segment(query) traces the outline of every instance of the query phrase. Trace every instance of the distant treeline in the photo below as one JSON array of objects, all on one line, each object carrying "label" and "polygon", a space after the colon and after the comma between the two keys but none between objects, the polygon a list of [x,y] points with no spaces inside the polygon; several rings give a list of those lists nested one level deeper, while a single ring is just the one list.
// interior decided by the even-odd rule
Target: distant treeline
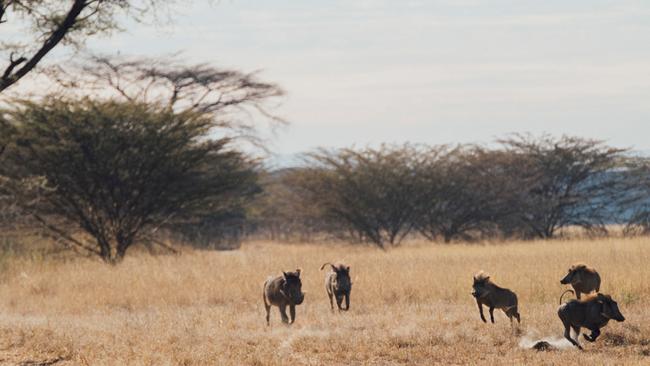
[{"label": "distant treeline", "polygon": [[444,241],[495,238],[517,238],[521,239],[552,238],[565,228],[580,227],[594,235],[605,235],[609,224],[624,224],[626,234],[640,234],[650,232],[650,160],[631,156],[626,150],[608,146],[599,141],[575,137],[514,135],[497,141],[493,148],[474,145],[440,146],[404,145],[384,145],[378,148],[326,150],[322,149],[305,155],[301,166],[266,173],[262,180],[263,191],[251,208],[248,222],[249,232],[272,238],[307,240],[326,236],[359,242],[370,242],[382,247],[399,244],[408,235],[418,235],[427,239]]},{"label": "distant treeline", "polygon": [[[244,237],[257,237],[285,240],[313,240],[325,238],[376,244],[382,248],[398,244],[407,236],[417,236],[437,241],[468,241],[489,238],[552,238],[568,227],[581,227],[593,235],[606,235],[609,224],[622,224],[627,234],[650,233],[650,160],[632,156],[627,150],[611,147],[599,141],[574,137],[512,135],[488,147],[476,145],[435,146],[417,145],[383,145],[377,148],[318,150],[304,155],[300,166],[273,171],[264,170],[260,162],[241,150],[235,137],[219,136],[214,131],[238,131],[238,125],[229,125],[214,114],[233,105],[257,107],[260,100],[282,93],[273,85],[256,82],[247,75],[228,73],[242,88],[227,102],[218,92],[212,101],[200,96],[201,104],[185,102],[182,109],[177,103],[185,100],[173,92],[179,85],[190,85],[185,78],[176,79],[178,72],[161,73],[155,77],[170,83],[171,97],[167,104],[139,101],[135,98],[120,100],[54,96],[37,101],[21,100],[0,112],[0,239],[6,241],[7,233],[34,232],[72,249],[99,257],[109,263],[119,263],[129,248],[137,244],[176,251],[170,243],[184,243],[204,248],[235,248]],[[203,78],[223,83],[221,71],[209,69],[193,84],[197,89],[184,98],[205,95]],[[139,78],[155,75],[148,69],[131,70]]]}]

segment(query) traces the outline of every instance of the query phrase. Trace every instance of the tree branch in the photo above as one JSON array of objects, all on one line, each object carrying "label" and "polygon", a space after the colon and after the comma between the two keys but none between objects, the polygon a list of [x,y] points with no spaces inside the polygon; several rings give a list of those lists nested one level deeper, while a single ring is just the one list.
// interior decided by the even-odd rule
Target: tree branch
[{"label": "tree branch", "polygon": [[10,63],[8,67],[5,70],[2,77],[3,80],[9,78],[9,77],[15,68],[16,67],[27,60],[25,57],[21,57],[15,60],[14,59],[14,54],[13,51],[10,55]]},{"label": "tree branch", "polygon": [[[0,93],[18,81],[34,68],[56,45],[62,41],[70,30],[75,25],[80,14],[90,4],[83,0],[75,0],[62,23],[57,27],[43,43],[40,49],[28,60],[23,56],[17,60],[10,60],[10,65],[6,68],[0,81]],[[13,72],[16,67],[23,63],[25,64],[15,72]]]},{"label": "tree branch", "polygon": [[33,214],[33,217],[46,228],[58,235],[62,238],[74,244],[78,247],[85,250],[98,255],[101,253],[99,251],[73,238],[67,234],[62,230],[48,223],[41,217],[37,214]]},{"label": "tree branch", "polygon": [[179,252],[178,250],[163,242],[153,238],[148,238],[151,242],[156,244],[162,247],[175,254],[179,254]]}]

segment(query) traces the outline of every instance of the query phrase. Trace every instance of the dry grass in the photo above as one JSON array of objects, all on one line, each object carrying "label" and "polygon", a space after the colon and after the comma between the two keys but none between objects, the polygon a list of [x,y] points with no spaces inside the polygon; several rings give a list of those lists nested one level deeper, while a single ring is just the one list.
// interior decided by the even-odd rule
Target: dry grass
[{"label": "dry grass", "polygon": [[[399,364],[650,364],[650,240],[644,238],[559,241],[532,243],[506,243],[482,246],[412,244],[386,252],[370,248],[344,246],[288,245],[257,242],[246,244],[240,251],[224,252],[190,251],[178,256],[133,255],[116,268],[83,259],[69,261],[5,260],[0,286],[0,360],[6,364],[107,365],[180,365]],[[584,261],[598,268],[603,278],[602,291],[614,295],[628,321],[621,323],[611,322],[604,330],[603,337],[593,344],[583,341],[585,353],[571,348],[539,353],[528,348],[534,340],[560,338],[563,330],[556,313],[558,297],[564,289],[558,282],[573,261]],[[304,288],[307,293],[305,303],[297,308],[297,322],[291,327],[281,325],[276,307],[272,311],[270,328],[265,325],[260,285],[268,275],[302,266]],[[519,297],[522,326],[513,330],[503,313],[495,311],[496,325],[482,323],[470,292],[472,274],[481,268],[489,272],[497,283],[516,291]],[[350,313],[331,314],[323,283],[324,274],[317,269],[323,262],[341,259],[352,266],[353,288]]]}]

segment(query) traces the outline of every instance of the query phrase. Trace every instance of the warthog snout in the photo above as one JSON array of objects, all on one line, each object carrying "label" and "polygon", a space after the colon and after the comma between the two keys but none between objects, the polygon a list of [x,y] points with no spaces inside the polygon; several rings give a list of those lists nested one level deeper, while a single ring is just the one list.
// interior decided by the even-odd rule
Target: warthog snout
[{"label": "warthog snout", "polygon": [[572,280],[574,273],[573,271],[569,270],[568,274],[559,282],[562,284],[570,284]]},{"label": "warthog snout", "polygon": [[294,301],[295,304],[298,305],[302,304],[302,303],[304,300],[305,295],[304,293],[300,293]]},{"label": "warthog snout", "polygon": [[603,314],[606,318],[613,319],[617,321],[621,322],[625,321],[625,318],[620,311],[617,302],[613,300],[610,296],[602,295],[598,297],[600,298],[603,304]]},{"label": "warthog snout", "polygon": [[478,299],[486,296],[490,293],[489,292],[485,286],[487,284],[484,282],[475,282],[473,286],[472,296],[473,296]]}]

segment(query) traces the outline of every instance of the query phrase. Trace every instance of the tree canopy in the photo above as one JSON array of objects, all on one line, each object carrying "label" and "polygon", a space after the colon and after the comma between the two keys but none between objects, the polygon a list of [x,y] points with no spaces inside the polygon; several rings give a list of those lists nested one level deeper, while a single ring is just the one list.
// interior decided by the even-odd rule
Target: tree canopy
[{"label": "tree canopy", "polygon": [[[4,134],[12,134],[14,142],[8,146],[0,174],[11,178],[15,185],[15,191],[25,197],[22,203],[40,223],[78,247],[100,256],[103,260],[113,263],[122,259],[129,247],[146,236],[150,230],[163,225],[171,219],[181,219],[216,211],[235,194],[245,195],[255,193],[255,174],[251,161],[230,146],[231,140],[211,135],[215,121],[207,115],[190,111],[178,113],[157,105],[129,102],[82,100],[68,100],[55,98],[39,102],[21,101],[19,106],[3,113]],[[39,178],[36,188],[28,191],[23,185],[28,179]],[[75,226],[93,239],[90,243],[75,235]]]}]

